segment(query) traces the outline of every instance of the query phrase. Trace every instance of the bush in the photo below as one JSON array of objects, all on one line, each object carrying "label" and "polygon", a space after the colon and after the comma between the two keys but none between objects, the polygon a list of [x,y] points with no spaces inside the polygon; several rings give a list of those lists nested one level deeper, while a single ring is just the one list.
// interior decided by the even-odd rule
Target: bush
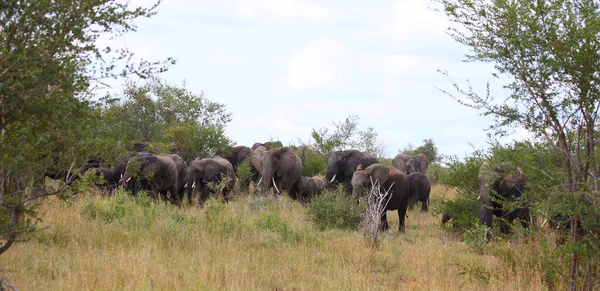
[{"label": "bush", "polygon": [[280,235],[284,241],[292,242],[296,243],[302,240],[302,236],[297,232],[292,229],[288,224],[279,217],[278,213],[271,213],[262,215],[256,220],[254,222],[256,226],[261,229],[269,231]]},{"label": "bush", "polygon": [[325,175],[327,167],[327,163],[328,157],[313,150],[307,149],[306,156],[303,167],[302,171],[302,175],[307,177],[311,177],[317,175]]},{"label": "bush", "polygon": [[252,171],[251,159],[252,158],[248,157],[242,161],[238,166],[236,175],[237,175],[238,182],[240,186],[246,187],[251,183],[253,174]]},{"label": "bush", "polygon": [[364,213],[366,209],[364,203],[357,205],[356,201],[352,196],[348,195],[342,190],[341,184],[336,190],[327,190],[312,199],[309,205],[308,214],[311,219],[319,229],[323,230],[328,229],[334,229],[357,230],[360,225],[362,220],[361,213]]},{"label": "bush", "polygon": [[472,228],[478,224],[479,202],[477,199],[479,194],[479,181],[478,183],[479,170],[484,160],[482,151],[476,151],[470,156],[466,157],[464,161],[460,161],[457,157],[449,157],[448,167],[439,178],[439,182],[449,187],[455,188],[457,192],[456,198],[452,200],[444,200],[440,201],[440,207],[431,208],[433,213],[444,212],[452,218],[450,221],[453,229],[459,229],[464,230]]}]

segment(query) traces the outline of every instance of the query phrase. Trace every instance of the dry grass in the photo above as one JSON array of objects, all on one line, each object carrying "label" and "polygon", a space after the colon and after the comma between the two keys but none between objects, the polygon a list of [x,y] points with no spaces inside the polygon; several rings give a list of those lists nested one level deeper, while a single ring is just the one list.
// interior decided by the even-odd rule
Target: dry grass
[{"label": "dry grass", "polygon": [[[406,234],[397,234],[398,219],[396,212],[388,213],[391,230],[378,251],[366,247],[360,231],[318,231],[311,223],[303,206],[286,198],[242,197],[220,207],[213,203],[201,209],[194,207],[175,209],[169,205],[149,205],[150,213],[143,214],[144,207],[126,201],[125,217],[105,219],[90,214],[90,208],[106,210],[109,204],[106,198],[90,196],[78,198],[70,205],[52,198],[45,203],[42,228],[30,241],[17,244],[0,257],[2,268],[9,271],[5,276],[21,290],[286,290],[483,290],[544,290],[541,268],[527,259],[531,245],[510,242],[495,246],[495,254],[477,254],[458,238],[441,230],[439,226],[440,217],[431,213],[409,212]],[[435,185],[431,197],[453,194]]]}]

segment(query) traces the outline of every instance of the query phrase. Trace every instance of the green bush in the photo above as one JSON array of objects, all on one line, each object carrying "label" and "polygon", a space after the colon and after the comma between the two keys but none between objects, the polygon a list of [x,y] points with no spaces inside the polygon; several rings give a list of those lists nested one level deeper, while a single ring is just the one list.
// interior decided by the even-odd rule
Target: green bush
[{"label": "green bush", "polygon": [[323,230],[328,229],[335,229],[358,230],[362,220],[361,214],[365,212],[366,207],[362,202],[359,206],[353,197],[344,193],[341,186],[334,190],[327,190],[312,199],[309,205],[308,214],[311,219],[319,229]]},{"label": "green bush", "polygon": [[313,150],[307,149],[306,153],[306,157],[304,163],[302,171],[302,175],[307,177],[311,177],[317,175],[325,175],[327,167],[327,163],[328,157]]},{"label": "green bush", "polygon": [[295,242],[301,241],[302,237],[299,233],[294,230],[284,221],[279,217],[278,213],[271,213],[262,215],[256,220],[254,222],[256,226],[261,229],[267,230],[280,235],[284,241]]},{"label": "green bush", "polygon": [[457,190],[456,198],[452,200],[441,200],[437,206],[432,208],[432,213],[436,214],[442,212],[446,213],[452,218],[449,222],[453,229],[466,230],[477,226],[479,219],[479,201],[477,200],[479,193],[479,184],[478,180],[479,170],[484,160],[482,151],[476,151],[462,161],[455,157],[447,157],[447,167],[438,178],[440,183]]},{"label": "green bush", "polygon": [[237,173],[236,173],[239,185],[243,187],[247,187],[250,183],[252,180],[252,171],[251,158],[249,157],[245,159],[238,165],[237,169]]},{"label": "green bush", "polygon": [[246,225],[240,216],[232,217],[228,217],[226,213],[227,204],[220,201],[214,198],[209,198],[205,204],[205,211],[208,232],[216,235],[223,239],[224,238],[235,236],[239,236],[246,227]]}]

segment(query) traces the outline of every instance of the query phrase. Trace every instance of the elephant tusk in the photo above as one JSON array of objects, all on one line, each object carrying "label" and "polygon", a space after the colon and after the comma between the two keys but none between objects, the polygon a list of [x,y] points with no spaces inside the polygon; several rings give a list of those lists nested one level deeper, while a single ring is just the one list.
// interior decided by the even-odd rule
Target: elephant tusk
[{"label": "elephant tusk", "polygon": [[262,180],[262,175],[259,180],[256,185],[260,185],[260,184]]},{"label": "elephant tusk", "polygon": [[481,196],[478,196],[477,200],[480,200],[481,198]]},{"label": "elephant tusk", "polygon": [[544,227],[545,223],[546,225],[548,221],[548,219],[545,219],[545,220],[541,225],[540,227]]},{"label": "elephant tusk", "polygon": [[334,174],[334,175],[330,182],[328,183],[332,183],[335,179],[337,174]]},{"label": "elephant tusk", "polygon": [[192,188],[195,188],[195,180],[192,185]]},{"label": "elephant tusk", "polygon": [[277,187],[276,183],[274,179],[274,177],[272,177],[272,181],[275,188],[278,194],[280,193],[279,189]]},{"label": "elephant tusk", "polygon": [[187,188],[188,187],[188,183],[187,182],[184,186],[184,188]]},{"label": "elephant tusk", "polygon": [[127,184],[131,179],[133,177],[129,177],[126,181]]}]

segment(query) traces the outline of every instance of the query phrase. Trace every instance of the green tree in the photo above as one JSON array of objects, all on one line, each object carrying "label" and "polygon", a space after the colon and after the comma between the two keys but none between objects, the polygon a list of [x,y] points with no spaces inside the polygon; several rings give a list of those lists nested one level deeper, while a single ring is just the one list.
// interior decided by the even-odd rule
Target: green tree
[{"label": "green tree", "polygon": [[423,144],[415,148],[410,142],[404,149],[399,152],[411,155],[416,155],[421,153],[425,155],[428,159],[429,163],[436,163],[439,159],[438,154],[438,150],[432,138],[422,140]]},{"label": "green tree", "polygon": [[96,40],[102,35],[117,35],[136,30],[134,21],[141,17],[153,16],[158,3],[149,8],[135,8],[112,1],[97,0],[67,1],[63,0],[45,1],[0,1],[0,106],[0,254],[6,251],[15,241],[34,229],[36,218],[36,198],[60,193],[68,183],[58,188],[48,189],[44,186],[44,174],[57,173],[64,169],[67,182],[71,181],[86,158],[100,153],[109,142],[97,135],[105,131],[99,127],[99,110],[89,99],[94,95],[90,88],[98,79],[134,74],[145,77],[165,70],[170,59],[165,62],[131,62],[133,54],[125,48],[118,49],[98,47]]},{"label": "green tree", "polygon": [[231,140],[225,136],[224,129],[227,123],[231,121],[231,113],[227,112],[225,105],[208,100],[203,94],[195,94],[185,87],[185,83],[180,86],[167,84],[163,79],[153,77],[140,86],[130,82],[125,86],[123,99],[110,97],[105,99],[107,105],[104,111],[104,117],[106,126],[116,139],[129,144],[136,141],[144,141],[160,145],[164,148],[175,150],[188,162],[198,157],[208,157],[231,146]]},{"label": "green tree", "polygon": [[329,155],[333,151],[339,150],[354,149],[360,150],[380,157],[385,153],[385,144],[379,138],[379,134],[370,127],[365,130],[359,130],[359,116],[356,114],[351,114],[343,122],[333,122],[334,126],[333,132],[330,132],[329,128],[323,127],[319,129],[312,128],[311,137],[313,142],[309,143],[313,149],[324,155]]},{"label": "green tree", "polygon": [[[496,122],[490,127],[496,134],[504,135],[510,132],[506,129],[520,127],[524,128],[554,147],[563,158],[562,189],[571,192],[583,191],[595,193],[586,195],[589,207],[573,205],[573,225],[585,224],[592,227],[591,232],[600,231],[597,207],[599,188],[596,148],[597,143],[598,97],[600,86],[600,56],[598,48],[598,36],[600,32],[600,2],[593,0],[541,0],[537,1],[515,0],[474,1],[462,0],[434,0],[442,5],[444,13],[458,26],[449,29],[449,33],[456,41],[469,47],[471,51],[466,60],[493,63],[495,67],[494,77],[505,76],[510,80],[505,87],[510,90],[510,94],[499,102],[490,94],[489,83],[487,93],[484,97],[470,88],[464,89],[454,82],[453,87],[466,99],[458,98],[447,92],[462,104],[480,110],[485,115],[493,116]],[[573,264],[570,268],[569,290],[577,289],[578,258],[587,258],[587,263],[597,262],[586,256],[586,251],[598,245],[598,240],[578,243],[576,235],[570,249]],[[572,194],[556,192],[556,197],[565,196],[562,202],[547,206],[552,208],[568,203]]]}]

